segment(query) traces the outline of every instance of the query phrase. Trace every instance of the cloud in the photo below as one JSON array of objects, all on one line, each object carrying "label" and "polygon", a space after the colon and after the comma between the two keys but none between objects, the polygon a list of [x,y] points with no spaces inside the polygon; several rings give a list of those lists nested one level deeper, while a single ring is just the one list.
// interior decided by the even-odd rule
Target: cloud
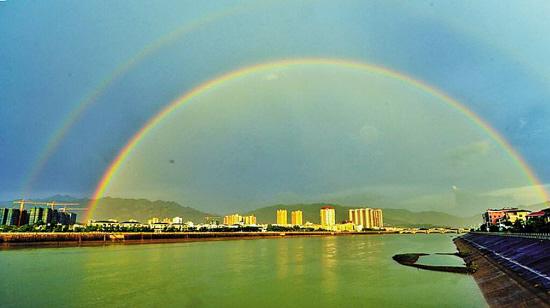
[{"label": "cloud", "polygon": [[491,150],[492,146],[490,142],[484,140],[471,143],[464,146],[457,147],[449,152],[449,155],[448,155],[452,162],[458,165],[464,165],[478,158],[486,156]]},{"label": "cloud", "polygon": [[494,197],[502,197],[507,199],[511,201],[513,206],[537,204],[547,200],[542,200],[540,192],[541,188],[547,191],[550,191],[550,184],[546,184],[542,185],[536,185],[516,187],[506,188],[489,191],[483,195]]},{"label": "cloud", "polygon": [[264,79],[269,81],[274,80],[276,80],[280,78],[280,75],[276,73],[270,73],[265,75]]},{"label": "cloud", "polygon": [[380,130],[375,127],[368,124],[362,127],[359,132],[361,138],[365,143],[370,144],[374,143],[379,140],[380,136]]}]

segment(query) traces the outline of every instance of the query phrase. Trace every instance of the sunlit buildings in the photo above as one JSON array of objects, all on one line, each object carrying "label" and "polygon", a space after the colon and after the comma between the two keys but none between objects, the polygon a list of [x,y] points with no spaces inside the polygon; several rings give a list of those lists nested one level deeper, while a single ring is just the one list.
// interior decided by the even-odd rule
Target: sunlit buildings
[{"label": "sunlit buildings", "polygon": [[363,228],[383,228],[383,215],[381,209],[365,208],[360,208],[358,209],[352,209],[348,210],[348,218],[351,222],[357,226],[361,226]]},{"label": "sunlit buildings", "polygon": [[248,215],[250,216],[244,216],[242,217],[242,221],[244,225],[256,225],[256,216],[252,215]]},{"label": "sunlit buildings", "polygon": [[6,220],[8,212],[8,209],[6,208],[0,208],[0,225],[5,225]]},{"label": "sunlit buildings", "polygon": [[485,211],[482,215],[483,221],[486,226],[497,225],[504,223],[506,221],[513,223],[517,220],[526,221],[528,214],[532,212],[528,210],[524,210],[516,208],[504,208],[502,209],[489,209]]},{"label": "sunlit buildings", "polygon": [[224,216],[224,225],[234,225],[238,224],[249,225],[256,225],[257,221],[256,220],[256,216],[252,215],[244,216],[242,216],[238,214],[234,214],[230,215]]},{"label": "sunlit buildings", "polygon": [[496,225],[505,215],[504,210],[500,209],[487,209],[482,215],[483,220],[485,225]]},{"label": "sunlit buildings", "polygon": [[238,214],[234,214],[230,215],[224,216],[224,224],[227,225],[231,225],[238,224],[242,222],[242,216]]},{"label": "sunlit buildings", "polygon": [[150,224],[159,223],[160,221],[160,219],[156,217],[154,217],[152,218],[147,220],[147,224],[152,225]]},{"label": "sunlit buildings", "polygon": [[320,213],[321,225],[324,226],[331,226],[335,225],[336,216],[334,207],[328,206],[324,206],[320,208]]},{"label": "sunlit buildings", "polygon": [[383,228],[383,217],[382,210],[380,209],[370,209],[370,216],[371,224],[371,228]]},{"label": "sunlit buildings", "polygon": [[288,219],[287,210],[285,209],[278,209],[277,212],[276,221],[278,225],[287,225],[288,223],[287,217]]},{"label": "sunlit buildings", "polygon": [[525,222],[527,219],[527,215],[532,212],[528,210],[518,209],[511,209],[505,211],[505,217],[506,221],[508,221],[512,223],[514,223],[518,220]]},{"label": "sunlit buildings", "polygon": [[183,218],[179,217],[173,217],[172,222],[172,224],[183,224]]},{"label": "sunlit buildings", "polygon": [[10,208],[3,208],[1,209],[0,210],[0,225],[17,226],[24,225],[28,223],[28,216],[26,210],[21,211],[20,209]]},{"label": "sunlit buildings", "polygon": [[303,214],[301,210],[291,211],[291,224],[294,225],[303,225]]}]

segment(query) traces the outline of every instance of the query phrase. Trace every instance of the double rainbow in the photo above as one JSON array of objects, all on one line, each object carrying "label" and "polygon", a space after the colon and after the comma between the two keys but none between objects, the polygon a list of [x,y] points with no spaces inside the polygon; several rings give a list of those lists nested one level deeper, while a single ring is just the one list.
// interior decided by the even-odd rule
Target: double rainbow
[{"label": "double rainbow", "polygon": [[452,108],[457,110],[469,119],[485,132],[506,152],[525,174],[528,179],[536,188],[542,200],[548,200],[548,195],[540,181],[530,167],[514,148],[492,127],[476,114],[460,103],[441,91],[430,86],[423,82],[381,66],[345,59],[323,58],[296,58],[258,64],[242,68],[222,75],[198,86],[169,104],[153,117],[129,140],[109,166],[95,189],[91,200],[86,210],[85,221],[93,217],[93,211],[97,207],[98,201],[104,194],[117,171],[132,151],[148,133],[173,112],[193,99],[209,91],[226,82],[234,80],[250,74],[278,68],[282,68],[300,65],[324,65],[346,67],[378,74],[405,82],[440,99]]}]

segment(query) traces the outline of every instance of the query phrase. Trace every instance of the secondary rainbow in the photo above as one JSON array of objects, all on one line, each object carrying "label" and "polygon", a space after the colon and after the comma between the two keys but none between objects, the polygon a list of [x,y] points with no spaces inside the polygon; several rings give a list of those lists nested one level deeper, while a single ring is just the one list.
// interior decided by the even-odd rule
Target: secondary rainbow
[{"label": "secondary rainbow", "polygon": [[380,74],[406,82],[444,101],[451,107],[459,111],[469,118],[484,131],[493,138],[496,143],[503,148],[525,173],[530,182],[537,188],[542,200],[548,200],[548,195],[537,176],[530,167],[514,148],[492,127],[476,114],[457,101],[441,91],[421,81],[381,66],[346,59],[324,58],[299,58],[295,59],[287,59],[248,66],[222,75],[198,86],[169,104],[153,117],[129,140],[109,166],[98,184],[88,205],[85,217],[86,221],[91,218],[98,201],[102,197],[114,175],[138,143],[157,125],[178,108],[191,100],[225,82],[239,78],[251,73],[266,71],[272,69],[300,65],[330,65],[354,68]]},{"label": "secondary rainbow", "polygon": [[127,61],[121,64],[107,77],[102,80],[96,88],[82,99],[59,126],[46,142],[45,149],[41,152],[27,175],[21,189],[24,196],[29,194],[35,182],[47,163],[49,159],[56,151],[71,129],[78,121],[81,117],[105,92],[113,83],[121,78],[134,67],[149,57],[157,51],[192,32],[223,18],[235,15],[245,11],[253,9],[267,4],[266,2],[233,6],[187,23],[147,45]]}]

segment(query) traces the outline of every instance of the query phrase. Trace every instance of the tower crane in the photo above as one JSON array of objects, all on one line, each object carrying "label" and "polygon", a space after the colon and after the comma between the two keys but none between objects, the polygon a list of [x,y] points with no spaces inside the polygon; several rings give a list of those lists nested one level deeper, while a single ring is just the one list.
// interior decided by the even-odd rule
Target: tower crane
[{"label": "tower crane", "polygon": [[[42,201],[36,201],[21,199],[19,200],[13,201],[14,204],[19,204],[19,209],[20,211],[18,223],[18,226],[20,226],[22,221],[23,216],[22,214],[24,209],[24,205],[26,204],[39,205],[45,205],[52,208],[52,212],[55,208],[55,206],[63,206],[63,211],[65,212],[67,208],[65,207],[68,206],[75,205],[79,205],[79,203],[75,203],[51,201],[44,202]],[[78,210],[75,208],[70,208],[70,210]]]},{"label": "tower crane", "polygon": [[20,211],[22,212],[24,209],[24,205],[26,204],[41,205],[45,205],[49,207],[53,210],[55,209],[55,206],[62,206],[64,207],[74,205],[81,205],[78,203],[69,203],[65,202],[49,201],[44,202],[42,201],[38,201],[26,200],[23,199],[15,201],[12,202],[20,205]]}]

